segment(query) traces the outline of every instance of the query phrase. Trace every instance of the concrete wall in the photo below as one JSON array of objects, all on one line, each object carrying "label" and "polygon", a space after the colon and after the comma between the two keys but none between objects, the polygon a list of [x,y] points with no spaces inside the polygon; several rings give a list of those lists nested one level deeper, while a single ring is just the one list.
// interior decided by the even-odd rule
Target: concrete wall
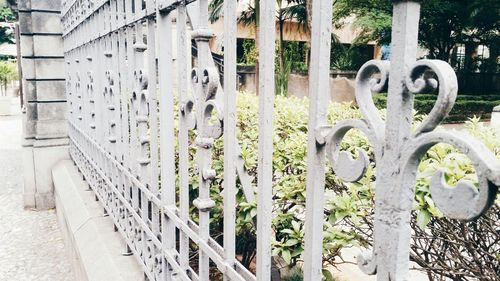
[{"label": "concrete wall", "polygon": [[[355,100],[354,92],[355,86],[355,80],[356,72],[331,72],[330,87],[330,96],[332,101],[337,102],[354,102]],[[289,95],[299,97],[307,97],[309,89],[309,78],[307,74],[292,73],[289,77],[288,87]],[[239,90],[256,93],[257,82],[256,74],[254,66],[238,66]]]},{"label": "concrete wall", "polygon": [[68,142],[67,135],[64,61],[62,35],[62,28],[60,20],[60,0],[20,0],[18,4],[20,25],[21,63],[23,72],[24,106],[25,110],[23,123],[24,137],[24,145],[25,187],[24,191],[25,207],[43,209],[54,208],[53,192],[54,188],[51,175],[52,167],[62,159],[68,159],[67,146]]}]

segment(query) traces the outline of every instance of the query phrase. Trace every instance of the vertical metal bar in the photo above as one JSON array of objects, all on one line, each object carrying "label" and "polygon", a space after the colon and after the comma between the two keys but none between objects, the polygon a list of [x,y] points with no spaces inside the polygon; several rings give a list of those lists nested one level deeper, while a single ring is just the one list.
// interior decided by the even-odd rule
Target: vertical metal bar
[{"label": "vertical metal bar", "polygon": [[136,102],[134,99],[134,94],[136,94],[136,76],[135,78],[136,64],[134,46],[134,27],[128,26],[127,28],[128,64],[129,68],[128,69],[129,87],[130,91],[129,95],[130,131],[130,145],[129,149],[130,153],[130,166],[131,172],[135,175],[137,175],[137,133],[136,110]]},{"label": "vertical metal bar", "polygon": [[[375,251],[377,255],[377,280],[381,281],[394,280],[406,280],[409,269],[408,259],[411,234],[409,210],[413,200],[413,190],[402,190],[395,193],[401,186],[393,180],[402,173],[401,152],[406,141],[410,136],[412,123],[413,97],[405,85],[406,74],[416,60],[418,43],[418,31],[420,12],[420,2],[407,0],[405,1],[394,1],[391,53],[391,64],[388,97],[387,112],[386,143],[380,166],[384,167],[377,176],[376,198],[374,230]],[[390,212],[394,223],[387,223],[387,216]]]},{"label": "vertical metal bar", "polygon": [[[124,46],[126,46],[126,62],[127,68],[123,71],[125,75],[124,76],[125,81],[124,84],[127,90],[125,94],[125,105],[127,125],[126,132],[127,137],[126,142],[127,148],[125,158],[126,167],[133,173],[135,172],[135,158],[133,146],[135,142],[133,142],[135,127],[135,123],[132,100],[132,95],[134,88],[134,79],[133,73],[135,66],[133,56],[133,28],[129,26],[125,26],[124,31]],[[132,1],[125,1],[125,6],[124,23],[126,24],[133,19],[132,8]]]},{"label": "vertical metal bar", "polygon": [[[198,207],[204,205],[212,205],[210,198],[210,188],[211,180],[204,177],[204,173],[210,169],[211,149],[198,144],[196,157],[199,170],[199,196],[193,203],[199,208],[199,232],[200,240],[207,243],[210,236],[210,231],[209,227],[210,221],[210,207]],[[199,52],[198,57],[198,63],[199,75],[198,79],[202,79],[201,74],[210,64],[209,62],[212,61],[211,53],[201,53],[202,48],[200,46],[208,47],[208,4],[208,0],[198,0],[199,8],[199,15],[198,13],[199,23],[198,32],[196,40]],[[196,92],[196,106],[200,108],[196,112],[198,138],[204,138],[204,114],[203,110],[204,100],[204,96],[202,83],[197,83],[198,88],[193,90]],[[199,281],[209,281],[209,256],[200,247],[199,252]],[[213,143],[213,138],[209,140]]]},{"label": "vertical metal bar", "polygon": [[[175,175],[175,142],[174,123],[175,119],[174,114],[174,98],[172,88],[173,83],[172,48],[172,18],[170,14],[165,15],[157,11],[157,34],[159,74],[160,112],[160,150],[161,166],[160,170],[161,176],[161,198],[165,208],[175,208],[176,200]],[[166,214],[162,214],[162,247],[164,252],[171,252],[175,250],[176,243],[175,226],[171,219],[168,218]],[[164,258],[163,263],[163,278],[166,280],[172,280],[172,268]]]},{"label": "vertical metal bar", "polygon": [[110,103],[109,85],[108,80],[107,74],[110,69],[110,59],[111,53],[109,36],[106,36],[101,39],[103,43],[103,51],[98,59],[102,62],[102,67],[100,71],[103,78],[103,91],[99,94],[103,95],[103,103],[99,105],[102,107],[103,115],[103,136],[104,138],[101,144],[106,151],[110,151],[111,145],[109,141],[110,134],[110,121],[111,113],[108,107]]},{"label": "vertical metal bar", "polygon": [[[185,5],[181,5],[178,9],[177,23],[176,25],[177,31],[178,53],[177,57],[178,75],[178,99],[181,106],[184,104],[188,97],[189,81],[188,77],[190,61],[188,42],[190,42],[187,30],[187,10]],[[179,109],[179,171],[179,195],[180,219],[186,224],[188,223],[189,215],[189,136],[187,120]],[[179,246],[180,256],[179,264],[183,270],[188,270],[189,266],[189,237],[181,230]]]},{"label": "vertical metal bar", "polygon": [[271,227],[272,219],[273,167],[273,118],[274,114],[275,76],[275,42],[276,38],[275,19],[275,14],[276,4],[274,0],[261,0],[260,3],[259,62],[259,146],[258,172],[257,227],[257,280],[262,281],[270,280],[271,264],[271,253],[272,231]]},{"label": "vertical metal bar", "polygon": [[135,4],[134,11],[136,18],[135,18],[137,21],[137,17],[142,13],[140,13],[142,9],[142,0],[135,0],[135,1],[134,5]]},{"label": "vertical metal bar", "polygon": [[[236,168],[235,163],[237,156],[236,145],[237,147],[236,130],[236,100],[237,96],[236,85],[236,71],[237,59],[236,55],[237,13],[237,1],[225,1],[224,4],[224,99],[224,199],[224,257],[227,264],[233,267],[235,260],[235,225],[236,217],[235,213],[236,201]],[[223,279],[228,280],[228,278],[225,274]]]},{"label": "vertical metal bar", "polygon": [[[149,120],[150,128],[150,152],[151,156],[150,173],[150,190],[157,196],[159,191],[158,180],[159,171],[158,166],[159,162],[158,149],[158,105],[157,94],[156,47],[156,19],[148,19],[147,26],[148,30],[147,39],[148,51],[147,55],[148,71],[148,84],[149,106],[150,122]],[[153,203],[152,218],[152,225],[155,234],[159,232],[159,211]]]},{"label": "vertical metal bar", "polygon": [[119,37],[120,51],[119,55],[121,64],[126,66],[124,70],[122,66],[119,71],[119,91],[121,100],[120,105],[121,103],[121,146],[122,162],[124,167],[129,167],[129,132],[130,128],[129,121],[129,111],[128,106],[129,102],[128,99],[130,91],[128,87],[128,75],[127,77],[128,72],[126,69],[128,69],[127,54],[127,50],[130,46],[126,46],[127,39],[126,28],[124,28],[119,31]]},{"label": "vertical metal bar", "polygon": [[[100,38],[96,40],[95,57],[98,58],[94,65],[96,76],[96,92],[97,90],[96,99],[96,139],[98,143],[104,143],[104,129],[106,121],[104,115],[104,111],[103,106],[105,103],[102,93],[104,92],[103,86],[104,68],[103,62],[102,55],[104,51],[104,38]],[[100,159],[96,160],[100,167],[104,167],[104,161],[103,157],[95,157]],[[99,9],[97,17],[97,22],[101,22],[102,14]],[[99,25],[99,32],[103,28]]]},{"label": "vertical metal bar", "polygon": [[[145,69],[145,58],[144,53],[146,49],[146,45],[144,43],[144,28],[142,20],[135,23],[135,33],[136,39],[134,44],[136,85],[136,108],[133,110],[136,111],[137,132],[137,136],[136,140],[137,144],[138,156],[137,162],[139,170],[138,171],[139,179],[146,184],[150,181],[148,171],[150,160],[147,154],[147,146],[150,144],[147,136],[148,126],[147,99],[146,95],[147,91],[146,86],[144,81],[148,79]],[[139,212],[142,220],[147,221],[148,213],[147,207],[148,203],[145,194],[139,187],[136,188],[139,205]],[[141,251],[145,252],[147,248],[146,242],[147,238],[145,231],[141,231]],[[136,17],[138,14],[138,10],[136,10]]]},{"label": "vertical metal bar", "polygon": [[[159,173],[158,136],[158,115],[157,82],[156,45],[156,18],[149,18],[147,21],[147,48],[148,46],[147,58],[148,88],[149,104],[150,154],[151,163],[150,164],[150,180],[149,184],[151,192],[157,197],[159,192]],[[160,206],[148,200],[148,208],[151,213],[151,228],[155,237],[160,237]],[[151,248],[153,260],[156,257],[159,249],[156,247]],[[147,1],[148,9],[149,10],[155,9],[154,3],[151,1]],[[153,273],[157,274],[156,269],[153,269]],[[149,202],[152,205],[149,207]]]},{"label": "vertical metal bar", "polygon": [[329,100],[329,91],[325,90],[330,88],[330,80],[329,73],[330,67],[329,63],[324,63],[330,61],[332,22],[332,0],[326,1],[313,1],[312,22],[311,55],[309,90],[310,103],[309,110],[308,139],[308,157],[306,207],[305,233],[304,276],[304,280],[309,281],[321,280],[323,277],[322,273],[323,235],[324,199],[325,173],[325,149],[324,144],[318,144],[316,137],[318,130],[327,123],[327,107]]}]

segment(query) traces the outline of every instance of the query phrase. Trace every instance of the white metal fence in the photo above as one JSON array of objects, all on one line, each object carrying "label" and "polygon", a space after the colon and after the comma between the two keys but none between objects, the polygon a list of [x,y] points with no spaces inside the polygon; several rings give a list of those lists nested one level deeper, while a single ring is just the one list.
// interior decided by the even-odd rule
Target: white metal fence
[{"label": "white metal fence", "polygon": [[[272,176],[275,39],[275,0],[260,0],[259,147],[257,193],[243,167],[236,138],[236,1],[224,1],[224,92],[220,86],[219,75],[212,59],[208,43],[212,36],[208,23],[208,0],[188,1],[156,0],[67,0],[63,3],[62,19],[67,71],[67,90],[72,157],[126,241],[130,252],[136,256],[149,280],[209,280],[210,265],[215,265],[226,280],[270,280],[272,231],[271,220],[273,180]],[[361,257],[360,267],[370,274],[378,273],[378,280],[407,280],[410,237],[410,214],[418,162],[427,149],[439,142],[452,143],[474,160],[480,180],[479,190],[464,181],[453,190],[442,181],[443,173],[436,174],[431,188],[434,200],[445,214],[455,218],[472,219],[480,215],[492,205],[500,182],[500,164],[489,150],[473,139],[453,133],[433,131],[451,109],[457,94],[456,75],[446,63],[438,61],[415,62],[420,5],[418,1],[394,1],[392,62],[370,61],[359,71],[356,90],[357,101],[364,116],[364,120],[345,120],[332,128],[328,126],[326,117],[328,98],[331,32],[332,1],[313,1],[307,192],[306,243],[304,270],[305,280],[321,280],[325,168],[327,155],[338,176],[347,181],[356,181],[365,174],[367,155],[361,151],[358,160],[340,150],[340,142],[348,130],[358,128],[368,136],[374,147],[377,163],[377,181],[373,254]],[[235,196],[238,176],[248,202],[258,201],[256,275],[235,259]],[[216,175],[211,166],[213,142],[224,134],[224,234],[222,247],[209,234],[210,212],[215,203],[210,197],[210,185]],[[439,98],[434,109],[415,133],[411,129],[414,93],[439,85]],[[189,134],[193,130],[196,134],[195,143],[199,190],[198,198],[189,198]],[[387,120],[380,119],[370,95],[382,89],[390,75]],[[191,67],[191,38],[197,43],[198,65]],[[190,201],[199,211],[197,223],[189,216]],[[191,251],[198,251],[198,264],[194,267],[189,260]],[[423,73],[429,70],[435,71],[438,79],[423,79]],[[179,104],[179,113],[175,113],[175,99]],[[187,4],[192,13],[188,21]]]}]

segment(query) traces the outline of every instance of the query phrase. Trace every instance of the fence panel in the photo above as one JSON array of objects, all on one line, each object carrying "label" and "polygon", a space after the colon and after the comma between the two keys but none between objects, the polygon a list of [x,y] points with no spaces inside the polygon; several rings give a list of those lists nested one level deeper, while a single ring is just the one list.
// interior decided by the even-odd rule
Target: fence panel
[{"label": "fence panel", "polygon": [[[226,54],[226,96],[222,90],[208,44],[213,35],[208,26],[208,0],[200,0],[193,4],[197,16],[196,27],[188,20],[187,5],[195,1],[109,0],[76,0],[63,2],[62,18],[67,69],[67,92],[69,99],[70,154],[81,172],[114,222],[116,231],[121,233],[127,244],[124,254],[135,254],[149,280],[210,280],[210,262],[214,263],[225,280],[255,280],[256,276],[236,259],[235,240],[236,175],[244,183],[246,196],[249,202],[255,201],[253,182],[245,171],[242,160],[238,158],[239,149],[236,138],[236,3],[228,1],[225,5],[225,26],[229,33],[224,40],[235,49],[228,48]],[[224,132],[227,136],[225,140],[224,235],[223,247],[209,235],[210,212],[215,203],[210,197],[210,185],[216,174],[212,167],[212,145]],[[191,145],[196,147],[199,193],[196,198],[190,198],[189,151]],[[258,244],[270,249],[270,220],[260,227],[267,237],[258,239]],[[197,43],[198,63],[194,68],[190,67],[191,38]],[[263,276],[270,276],[270,250],[263,265],[259,265],[256,272]],[[198,209],[198,224],[193,219],[189,209],[194,206]],[[197,135],[194,144],[190,143],[189,136],[192,131]],[[273,65],[275,59],[267,54],[267,65]],[[274,6],[261,9],[269,14],[273,14]],[[274,40],[270,39],[266,46],[274,50]],[[266,183],[268,194],[272,191],[269,178]],[[267,148],[267,163],[273,149]],[[263,170],[269,175],[271,168],[268,164]],[[269,88],[267,97],[273,97],[273,89]],[[268,111],[261,118],[269,122]],[[198,264],[190,260],[197,255]],[[271,205],[271,198],[267,197],[267,206]],[[272,133],[272,127],[268,127],[267,134]],[[212,124],[214,114],[218,121]],[[176,24],[174,35],[173,20]]]},{"label": "fence panel", "polygon": [[[364,119],[339,121],[335,126],[327,126],[325,119],[325,105],[328,99],[320,92],[329,73],[321,67],[321,62],[326,56],[331,31],[329,27],[332,1],[313,1],[313,27],[310,96],[309,146],[307,192],[305,266],[305,280],[320,280],[322,265],[322,241],[324,206],[325,153],[338,177],[347,182],[358,182],[368,170],[369,160],[367,152],[360,150],[356,159],[350,152],[341,150],[341,144],[345,135],[354,128],[360,131],[370,140],[374,151],[376,166],[375,206],[373,249],[358,256],[358,265],[367,274],[377,274],[377,280],[383,281],[396,280],[408,280],[411,230],[410,224],[412,207],[415,194],[416,177],[420,160],[431,147],[439,143],[447,143],[453,145],[472,160],[479,178],[478,189],[471,182],[460,181],[456,187],[449,187],[442,171],[435,174],[430,186],[432,197],[438,208],[448,217],[465,220],[475,219],[488,210],[494,202],[500,183],[500,163],[486,146],[463,133],[435,130],[451,110],[456,99],[458,87],[457,79],[453,70],[446,62],[434,60],[424,60],[416,62],[420,11],[420,1],[393,0],[392,53],[391,61],[369,61],[358,71],[356,82],[356,100]],[[412,130],[414,94],[437,89],[439,94],[436,105],[416,131]],[[388,98],[386,119],[382,119],[372,100],[372,94],[383,90],[388,82]],[[434,72],[435,78],[424,75],[427,71]]]},{"label": "fence panel", "polygon": [[[207,0],[63,0],[62,20],[67,72],[67,91],[69,111],[70,153],[72,158],[126,242],[125,254],[132,254],[138,259],[148,280],[211,280],[216,269],[225,280],[270,280],[273,206],[273,126],[275,81],[275,0],[260,0],[259,65],[259,150],[257,187],[245,169],[236,137],[236,63],[237,1],[224,1],[224,91],[208,44],[213,35],[209,28]],[[358,181],[364,174],[368,164],[367,154],[360,150],[358,159],[342,150],[340,145],[345,134],[352,129],[360,129],[372,143],[377,164],[374,247],[370,254],[360,256],[360,267],[368,274],[378,274],[378,281],[407,280],[410,236],[410,216],[418,163],[426,151],[436,143],[443,142],[454,145],[473,160],[480,180],[477,189],[469,183],[460,182],[457,188],[451,188],[444,181],[442,172],[435,174],[431,187],[433,198],[446,216],[462,219],[474,219],[486,211],[494,201],[500,184],[500,163],[484,145],[462,134],[434,130],[452,108],[457,92],[457,79],[451,67],[442,61],[415,61],[417,47],[420,1],[394,1],[392,62],[372,61],[364,65],[357,75],[356,99],[364,118],[359,120],[343,120],[332,127],[327,122],[328,86],[332,23],[332,1],[314,0],[313,4],[311,58],[306,225],[304,264],[305,280],[322,280],[322,270],[325,172],[327,159],[331,162],[336,175],[348,182]],[[247,202],[257,201],[257,256],[254,271],[243,267],[236,255],[236,207],[237,179]],[[223,238],[221,244],[210,235],[210,212],[216,204],[210,195],[212,182],[217,176],[212,164],[214,142],[224,136]],[[438,89],[439,97],[434,109],[416,131],[412,131],[413,94],[430,89]],[[370,95],[383,89],[389,80],[387,118],[383,121],[374,105]],[[192,40],[196,43],[197,63],[191,67]],[[190,166],[190,152],[194,148],[196,168]],[[194,198],[191,192],[193,170],[197,189]],[[437,74],[435,79],[423,74],[430,70]]]}]

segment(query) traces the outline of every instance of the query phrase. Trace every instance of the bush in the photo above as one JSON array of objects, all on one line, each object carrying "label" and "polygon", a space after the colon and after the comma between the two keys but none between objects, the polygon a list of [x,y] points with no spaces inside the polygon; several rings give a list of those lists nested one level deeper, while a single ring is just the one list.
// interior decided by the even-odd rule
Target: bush
[{"label": "bush", "polygon": [[[274,185],[273,210],[273,228],[275,235],[273,249],[273,254],[282,256],[287,263],[294,265],[299,261],[304,250],[304,218],[305,198],[308,103],[308,99],[289,98],[278,96],[276,99],[273,174]],[[245,162],[245,166],[249,174],[256,178],[257,174],[258,148],[258,98],[252,94],[240,93],[238,97],[238,112],[237,135],[241,149],[241,155]],[[238,191],[237,196],[237,253],[242,256],[243,264],[249,267],[252,259],[255,255],[255,244],[256,238],[254,222],[256,215],[256,202],[247,202],[242,191],[241,183],[237,182]],[[212,237],[222,243],[223,226],[222,191],[224,159],[223,154],[223,137],[214,142],[213,153],[213,167],[218,175],[211,185],[211,198],[216,202],[216,206],[211,212],[211,233]],[[334,225],[329,225],[325,233],[325,261],[332,263],[342,247],[356,243],[357,235],[351,231],[345,231]],[[331,104],[329,108],[329,117],[330,123],[340,120],[360,117],[359,113],[351,104]],[[196,150],[193,146],[190,150],[190,190],[191,200],[197,197],[198,177],[195,171],[195,158]],[[328,197],[334,197],[334,186],[340,184],[330,171],[327,176],[328,188]],[[365,146],[366,140],[357,137],[347,138],[346,147],[356,147]],[[191,211],[193,220],[197,221],[197,212],[193,207]],[[191,144],[194,140],[194,134],[191,134]]]},{"label": "bush", "polygon": [[0,83],[1,89],[4,94],[6,94],[8,84],[13,80],[18,78],[18,76],[17,67],[15,63],[4,61],[0,61]]},{"label": "bush", "polygon": [[[500,105],[500,96],[496,95],[477,96],[467,95],[459,95],[453,108],[449,115],[444,122],[450,123],[467,121],[471,116],[476,116],[486,120],[490,119],[494,107]],[[415,96],[415,100],[414,109],[420,114],[426,114],[430,112],[434,106],[438,95],[432,94],[419,94]],[[374,95],[374,103],[378,109],[386,108],[387,100],[387,96],[383,94]]]},{"label": "bush", "polygon": [[[442,276],[454,276],[455,280],[466,280],[459,276],[474,276],[480,280],[484,276],[491,277],[499,265],[498,255],[499,245],[490,243],[499,239],[498,203],[490,213],[476,222],[466,224],[443,218],[432,202],[428,189],[431,172],[444,165],[450,171],[449,175],[450,181],[466,178],[474,179],[474,171],[469,160],[459,154],[451,147],[444,145],[437,145],[428,152],[420,167],[420,174],[417,181],[417,193],[415,197],[415,209],[412,222],[422,228],[414,227],[418,238],[414,237],[412,247],[412,259],[430,273]],[[273,228],[274,232],[273,254],[281,256],[292,267],[301,261],[304,250],[304,234],[308,104],[308,99],[289,98],[277,96],[275,107],[275,125],[273,167]],[[329,166],[326,175],[325,200],[324,254],[323,259],[325,266],[333,265],[341,250],[346,247],[369,247],[372,243],[372,224],[375,172],[375,166],[372,162],[365,177],[357,183],[346,184],[338,180]],[[238,112],[237,135],[241,149],[241,155],[248,173],[256,178],[258,154],[258,98],[253,94],[240,93],[238,97]],[[245,266],[249,267],[255,254],[256,230],[254,223],[256,216],[256,202],[247,202],[242,190],[241,182],[237,182],[237,253]],[[223,138],[216,140],[213,150],[213,167],[218,174],[211,187],[211,198],[216,201],[216,206],[211,213],[211,236],[222,244],[223,226],[223,200],[221,195],[223,180]],[[476,136],[488,142],[488,146],[500,154],[500,140],[494,131],[481,126],[477,119],[468,123],[468,129]],[[360,117],[358,110],[350,104],[333,104],[329,104],[328,117],[330,125],[340,120]],[[366,138],[356,131],[352,131],[347,135],[342,144],[343,149],[353,152],[358,148],[366,150],[373,160],[372,149]],[[488,264],[483,264],[480,272],[471,267],[469,256],[452,258],[463,254],[463,248],[478,249],[497,260],[488,259]],[[190,150],[191,167],[190,176],[191,200],[197,197],[198,177],[195,171],[195,150],[192,146]],[[449,242],[458,245],[452,249],[442,245],[443,241],[461,237],[454,234],[464,232],[475,233],[465,242]],[[474,228],[482,225],[494,225],[479,232]],[[192,218],[196,221],[197,211],[192,208]],[[447,267],[443,266],[439,258],[446,258]],[[443,250],[451,251],[450,255],[441,256]],[[481,259],[475,263],[485,263]]]}]

